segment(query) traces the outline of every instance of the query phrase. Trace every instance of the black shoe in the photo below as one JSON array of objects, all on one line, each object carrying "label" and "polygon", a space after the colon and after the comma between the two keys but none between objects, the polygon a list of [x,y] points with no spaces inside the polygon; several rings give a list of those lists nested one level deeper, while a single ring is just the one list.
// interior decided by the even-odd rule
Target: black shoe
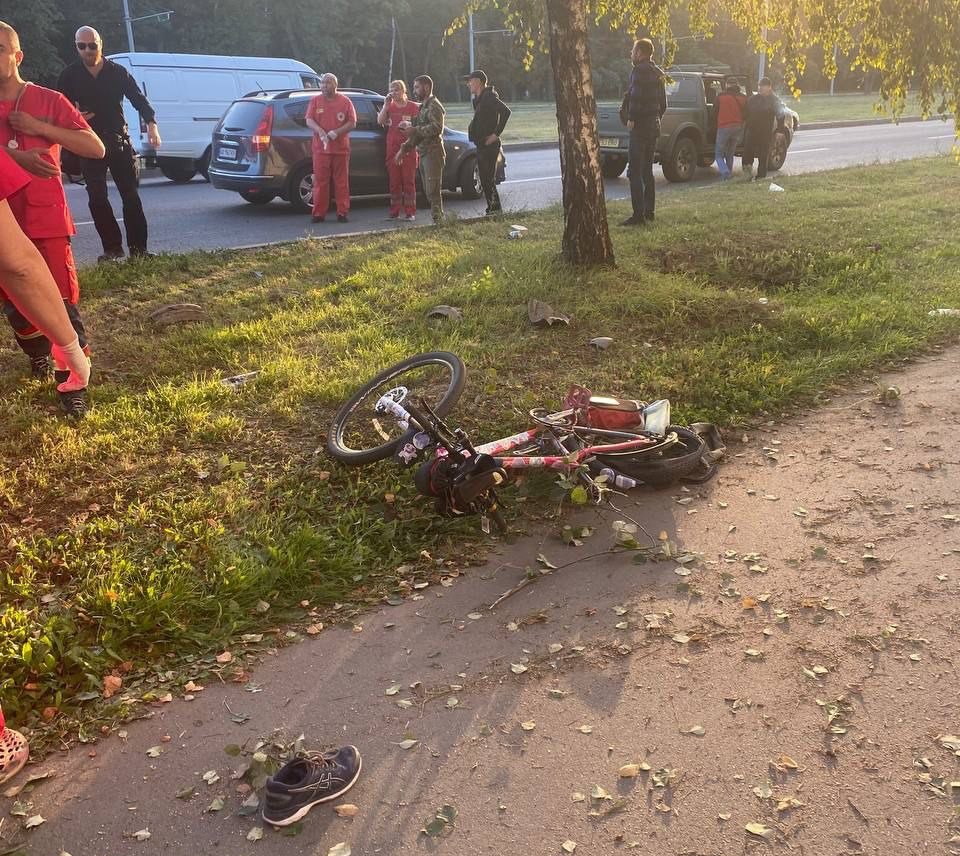
[{"label": "black shoe", "polygon": [[66,370],[54,369],[54,380],[56,385],[66,382],[69,378],[70,374],[70,370]]},{"label": "black shoe", "polygon": [[48,354],[39,354],[37,355],[29,355],[29,362],[32,377],[39,379],[46,379],[49,377],[52,367]]},{"label": "black shoe", "polygon": [[318,223],[323,223],[326,219],[322,216],[312,216],[311,218],[311,222],[315,224]]},{"label": "black shoe", "polygon": [[124,257],[122,250],[120,251],[116,251],[106,252],[98,256],[97,263],[109,263],[122,261]]},{"label": "black shoe", "polygon": [[285,765],[273,776],[267,779],[262,813],[264,821],[276,827],[288,826],[302,819],[314,805],[336,799],[349,790],[358,779],[362,767],[361,756],[356,748],[349,745],[327,754],[311,753],[296,758]]},{"label": "black shoe", "polygon": [[144,249],[130,249],[130,258],[154,258],[158,255],[156,253],[150,252]]},{"label": "black shoe", "polygon": [[89,404],[86,389],[67,392],[58,392],[58,396],[60,401],[61,406],[68,419],[79,420],[85,416],[89,409]]},{"label": "black shoe", "polygon": [[645,218],[634,216],[629,216],[626,220],[622,221],[620,225],[625,226],[636,226],[645,224]]},{"label": "black shoe", "polygon": [[339,223],[345,223],[349,222],[348,217],[347,215],[343,214],[338,214],[337,219]]}]

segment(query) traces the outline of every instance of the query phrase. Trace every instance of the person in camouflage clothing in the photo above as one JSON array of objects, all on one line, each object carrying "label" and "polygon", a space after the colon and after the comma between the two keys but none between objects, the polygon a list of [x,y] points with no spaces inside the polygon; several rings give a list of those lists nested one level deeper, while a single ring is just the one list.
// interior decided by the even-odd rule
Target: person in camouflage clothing
[{"label": "person in camouflage clothing", "polygon": [[445,162],[445,153],[442,137],[445,115],[445,108],[433,94],[433,80],[427,75],[421,75],[414,79],[414,94],[420,105],[419,113],[411,121],[411,129],[408,137],[397,152],[396,161],[400,165],[406,154],[416,147],[420,156],[420,169],[424,192],[430,204],[434,225],[440,224],[443,219],[442,194],[442,179]]}]

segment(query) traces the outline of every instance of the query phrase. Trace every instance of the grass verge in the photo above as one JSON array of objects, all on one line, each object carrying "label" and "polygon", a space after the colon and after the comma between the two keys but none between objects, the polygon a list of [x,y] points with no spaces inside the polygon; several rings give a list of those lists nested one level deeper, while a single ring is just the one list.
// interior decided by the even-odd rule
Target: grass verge
[{"label": "grass verge", "polygon": [[[479,436],[518,428],[514,409],[557,403],[571,381],[634,398],[670,397],[681,419],[710,419],[728,426],[812,400],[849,374],[890,364],[958,332],[957,319],[929,317],[934,306],[960,307],[960,174],[953,159],[939,158],[781,179],[785,194],[742,182],[664,196],[655,230],[614,228],[618,268],[577,272],[555,261],[561,227],[557,210],[524,214],[528,239],[508,242],[504,222],[461,224],[413,233],[402,246],[392,233],[333,242],[310,242],[253,253],[188,254],[83,271],[84,309],[96,348],[96,407],[82,426],[72,427],[55,418],[51,389],[22,378],[21,359],[8,347],[0,356],[0,692],[12,720],[30,726],[102,694],[106,675],[124,676],[124,699],[153,698],[175,679],[175,666],[211,655],[239,634],[278,627],[305,600],[320,608],[376,601],[412,574],[436,574],[457,549],[478,539],[477,522],[437,520],[392,464],[353,471],[334,466],[320,450],[332,410],[359,381],[408,354],[440,347],[465,358],[471,374],[455,418]],[[145,319],[152,309],[170,302],[198,302],[209,314],[207,323],[156,330]],[[529,327],[524,305],[534,296],[573,316],[569,328],[536,330]],[[428,322],[423,313],[437,302],[461,306],[465,317],[460,324]],[[219,379],[255,369],[261,373],[237,393]],[[611,349],[595,353],[585,343],[598,334],[614,338]],[[626,212],[620,202],[610,212],[613,223]]]}]

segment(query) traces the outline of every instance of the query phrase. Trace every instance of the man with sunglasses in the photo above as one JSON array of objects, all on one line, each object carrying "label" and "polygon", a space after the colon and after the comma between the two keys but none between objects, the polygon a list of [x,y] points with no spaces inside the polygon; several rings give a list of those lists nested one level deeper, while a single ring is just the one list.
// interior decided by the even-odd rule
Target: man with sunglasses
[{"label": "man with sunglasses", "polygon": [[101,37],[95,29],[85,26],[78,30],[75,38],[79,59],[61,72],[57,87],[83,114],[106,148],[106,156],[101,160],[83,159],[83,171],[91,214],[104,248],[99,261],[118,260],[124,256],[121,232],[108,198],[106,178],[108,168],[121,197],[127,242],[131,257],[147,255],[147,223],[138,191],[135,163],[136,153],[130,140],[123,110],[124,96],[130,101],[147,124],[149,145],[155,149],[160,148],[161,140],[153,108],[125,67],[103,57]]}]

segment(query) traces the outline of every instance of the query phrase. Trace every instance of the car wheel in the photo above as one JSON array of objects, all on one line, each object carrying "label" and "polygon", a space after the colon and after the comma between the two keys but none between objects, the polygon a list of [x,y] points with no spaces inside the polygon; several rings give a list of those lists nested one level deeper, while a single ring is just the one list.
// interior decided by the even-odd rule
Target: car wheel
[{"label": "car wheel", "polygon": [[788,146],[787,135],[783,133],[776,133],[774,139],[769,158],[768,165],[769,170],[774,171],[780,170],[784,165],[787,155]]},{"label": "car wheel", "polygon": [[247,190],[237,192],[248,203],[256,205],[265,205],[271,202],[275,197],[274,193],[267,191],[262,191]]},{"label": "car wheel", "polygon": [[601,165],[602,175],[606,178],[617,178],[623,173],[627,165],[627,158],[620,156],[601,156]]},{"label": "car wheel", "polygon": [[312,210],[313,200],[313,174],[312,165],[306,164],[292,171],[289,181],[289,188],[287,197],[294,210],[300,213],[307,213]]},{"label": "car wheel", "polygon": [[472,200],[482,198],[483,191],[479,176],[478,161],[476,157],[471,157],[462,165],[460,173],[460,178],[461,194],[464,199]]},{"label": "car wheel", "polygon": [[197,161],[197,167],[198,171],[202,176],[206,182],[210,183],[209,173],[209,169],[211,157],[211,152],[209,147],[199,161]]},{"label": "car wheel", "polygon": [[196,175],[197,171],[194,161],[186,159],[172,158],[161,158],[158,162],[159,169],[164,176],[175,183],[187,183]]},{"label": "car wheel", "polygon": [[675,182],[689,182],[694,177],[699,160],[699,155],[695,140],[689,136],[684,136],[678,140],[669,156],[662,164],[663,172],[668,181]]}]

